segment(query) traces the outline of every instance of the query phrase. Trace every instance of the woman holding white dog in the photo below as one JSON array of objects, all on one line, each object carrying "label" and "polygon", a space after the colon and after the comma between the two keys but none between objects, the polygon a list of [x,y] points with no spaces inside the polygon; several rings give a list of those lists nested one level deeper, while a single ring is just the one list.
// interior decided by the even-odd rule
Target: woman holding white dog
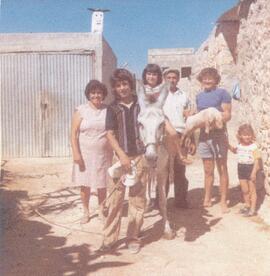
[{"label": "woman holding white dog", "polygon": [[204,180],[205,192],[203,206],[207,208],[212,206],[212,196],[211,194],[214,181],[214,173],[215,163],[217,166],[220,182],[221,206],[222,213],[226,213],[229,211],[227,205],[227,198],[229,179],[228,174],[227,163],[228,141],[226,122],[231,119],[231,97],[225,89],[217,88],[220,81],[220,75],[216,69],[211,67],[202,69],[197,78],[201,84],[202,90],[196,97],[197,110],[200,111],[212,107],[216,108],[221,112],[224,125],[222,129],[213,128],[207,133],[204,128],[201,128],[198,147],[198,151],[203,161],[205,179]]}]

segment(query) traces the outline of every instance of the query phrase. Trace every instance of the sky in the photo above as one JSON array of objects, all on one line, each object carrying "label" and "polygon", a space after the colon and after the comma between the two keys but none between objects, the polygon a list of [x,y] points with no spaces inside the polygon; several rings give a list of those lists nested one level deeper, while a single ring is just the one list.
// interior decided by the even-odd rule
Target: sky
[{"label": "sky", "polygon": [[220,15],[238,3],[238,0],[0,0],[0,33],[43,32],[91,32],[91,14],[86,8],[103,8],[110,9],[110,12],[105,13],[103,35],[110,45],[118,59],[118,66],[120,67],[124,65],[133,72],[140,75],[147,62],[147,50],[151,48],[193,48],[197,49],[210,33],[214,26],[216,21]]}]

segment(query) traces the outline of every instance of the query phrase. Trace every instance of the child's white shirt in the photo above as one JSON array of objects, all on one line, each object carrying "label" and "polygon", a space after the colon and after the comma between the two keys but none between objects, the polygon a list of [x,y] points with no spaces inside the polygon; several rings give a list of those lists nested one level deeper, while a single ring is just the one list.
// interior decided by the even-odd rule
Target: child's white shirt
[{"label": "child's white shirt", "polygon": [[240,164],[254,164],[255,160],[259,158],[259,151],[258,146],[254,143],[253,143],[249,145],[245,145],[239,144],[237,145],[236,150],[238,162]]}]

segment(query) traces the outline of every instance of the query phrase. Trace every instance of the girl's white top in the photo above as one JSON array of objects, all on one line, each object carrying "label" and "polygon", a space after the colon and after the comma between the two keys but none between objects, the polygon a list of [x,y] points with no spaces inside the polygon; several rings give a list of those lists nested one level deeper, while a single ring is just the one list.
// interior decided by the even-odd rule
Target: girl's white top
[{"label": "girl's white top", "polygon": [[253,144],[247,145],[238,144],[236,148],[237,158],[239,164],[254,164],[255,160],[259,158],[259,150],[256,144],[255,143],[251,143]]}]

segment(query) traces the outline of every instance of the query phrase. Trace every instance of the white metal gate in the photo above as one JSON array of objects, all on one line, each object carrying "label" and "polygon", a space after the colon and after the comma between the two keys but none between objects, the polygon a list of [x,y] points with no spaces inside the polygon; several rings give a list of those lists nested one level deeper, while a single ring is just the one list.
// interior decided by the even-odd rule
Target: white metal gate
[{"label": "white metal gate", "polygon": [[2,154],[3,158],[12,157],[29,157],[70,156],[70,145],[69,138],[71,118],[75,106],[85,102],[84,89],[87,82],[93,78],[94,66],[93,52],[73,53],[18,53],[0,54],[1,100]]}]

